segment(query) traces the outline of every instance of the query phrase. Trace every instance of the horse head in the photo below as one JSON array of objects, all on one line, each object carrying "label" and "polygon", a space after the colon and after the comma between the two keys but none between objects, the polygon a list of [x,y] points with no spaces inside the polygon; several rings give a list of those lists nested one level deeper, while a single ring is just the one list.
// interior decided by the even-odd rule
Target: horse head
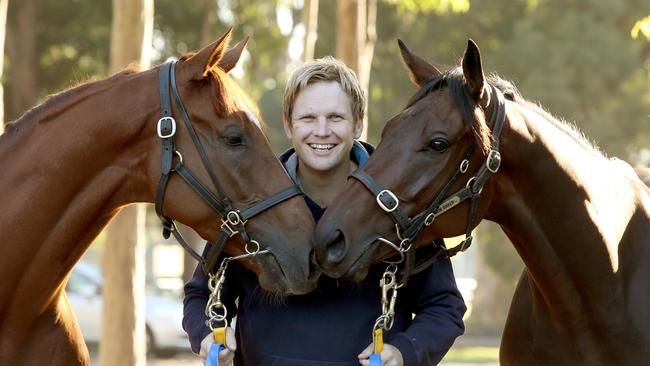
[{"label": "horse head", "polygon": [[[161,109],[171,107],[169,115],[174,117],[173,121],[162,114],[158,126],[158,136],[150,145],[147,159],[150,194],[156,198],[158,213],[169,228],[174,230],[170,218],[175,219],[193,228],[206,240],[222,246],[227,237],[223,251],[226,255],[235,256],[258,250],[268,250],[269,253],[244,260],[244,264],[259,275],[260,284],[267,290],[280,293],[304,293],[313,289],[315,282],[310,263],[311,247],[309,243],[314,222],[302,198],[296,196],[293,183],[274,154],[264,132],[264,125],[257,108],[227,73],[236,66],[246,44],[246,39],[228,50],[229,31],[217,41],[194,54],[184,56],[168,73],[176,80],[164,85],[165,71],[161,71]],[[163,175],[167,172],[169,182],[161,183],[161,160]],[[173,134],[173,149],[163,137]],[[169,86],[174,96],[167,96],[165,91]],[[165,106],[165,98],[172,99],[171,106]]]},{"label": "horse head", "polygon": [[[486,111],[497,101],[491,102],[491,90],[484,77],[479,49],[470,39],[460,67],[443,73],[431,64],[413,53],[399,40],[401,55],[411,79],[420,88],[401,112],[388,121],[382,133],[381,143],[363,168],[356,172],[319,222],[315,235],[315,250],[317,262],[326,274],[335,277],[343,277],[358,281],[364,278],[370,266],[397,254],[396,250],[403,254],[413,246],[421,246],[437,238],[456,236],[470,231],[484,216],[491,197],[490,181],[478,188],[468,178],[476,175],[491,150],[491,135]],[[470,195],[480,192],[480,200],[470,218],[470,200],[449,200],[449,195],[464,189]]]}]

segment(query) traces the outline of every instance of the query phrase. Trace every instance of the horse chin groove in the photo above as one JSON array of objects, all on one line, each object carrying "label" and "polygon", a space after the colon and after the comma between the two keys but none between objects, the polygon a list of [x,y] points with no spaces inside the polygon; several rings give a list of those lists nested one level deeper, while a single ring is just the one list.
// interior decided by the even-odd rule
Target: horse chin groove
[{"label": "horse chin groove", "polygon": [[316,288],[319,271],[317,275],[312,276],[311,270],[308,276],[299,276],[288,273],[280,262],[273,253],[265,257],[265,259],[260,261],[261,272],[258,279],[261,286],[264,290],[279,297],[283,297],[289,295],[301,295],[310,292]]}]

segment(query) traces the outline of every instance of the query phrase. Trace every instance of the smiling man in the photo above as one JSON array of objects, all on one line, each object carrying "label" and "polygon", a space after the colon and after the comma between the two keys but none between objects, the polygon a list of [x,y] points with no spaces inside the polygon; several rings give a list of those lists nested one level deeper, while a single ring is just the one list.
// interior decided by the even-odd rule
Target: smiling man
[{"label": "smiling man", "polygon": [[[346,181],[348,175],[358,167],[357,160],[349,158],[355,142],[362,132],[365,98],[351,71],[335,59],[327,58],[313,64],[311,68],[302,67],[289,81],[285,90],[284,130],[288,138],[292,141],[295,151],[294,158],[301,162],[296,167],[298,180],[307,196],[325,208]],[[361,145],[357,145],[358,153],[364,162],[367,153]]]},{"label": "smiling man", "polygon": [[[273,301],[262,293],[254,274],[233,261],[228,268],[222,298],[228,309],[228,316],[237,315],[237,332],[227,328],[227,346],[219,355],[221,366],[233,363],[238,366],[348,366],[369,364],[371,333],[375,320],[381,313],[381,293],[379,285],[383,266],[372,269],[366,279],[359,284],[344,283],[322,276],[315,292],[305,295],[288,297],[281,302]],[[346,181],[349,174],[365,163],[373,146],[355,140],[361,135],[366,100],[354,73],[340,61],[329,57],[304,64],[291,74],[285,89],[283,122],[286,135],[294,146],[279,157],[290,176],[300,186],[315,221],[319,220],[326,208]],[[385,336],[386,341],[381,356],[385,366],[420,366],[436,364],[464,329],[462,318],[465,311],[465,305],[455,283],[450,263],[446,260],[437,263],[412,278],[398,296],[394,326]],[[185,286],[183,326],[189,335],[193,351],[205,358],[213,342],[209,329],[205,325],[204,309],[210,294],[205,273],[199,265],[193,277]]]}]

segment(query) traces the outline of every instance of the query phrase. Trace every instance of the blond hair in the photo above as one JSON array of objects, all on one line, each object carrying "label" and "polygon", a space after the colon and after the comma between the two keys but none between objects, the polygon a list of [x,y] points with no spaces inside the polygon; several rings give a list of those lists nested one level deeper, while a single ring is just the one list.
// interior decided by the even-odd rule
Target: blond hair
[{"label": "blond hair", "polygon": [[321,81],[333,81],[338,82],[342,89],[349,97],[351,101],[351,110],[355,121],[362,122],[364,117],[366,97],[354,72],[341,61],[330,56],[307,62],[292,72],[286,84],[284,93],[283,114],[284,120],[291,124],[291,117],[293,109],[293,105],[300,91],[309,84]]}]

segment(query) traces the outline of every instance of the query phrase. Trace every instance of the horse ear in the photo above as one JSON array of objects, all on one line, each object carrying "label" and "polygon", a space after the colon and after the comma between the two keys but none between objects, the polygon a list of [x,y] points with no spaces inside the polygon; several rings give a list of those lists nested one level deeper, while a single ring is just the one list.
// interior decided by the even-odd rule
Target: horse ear
[{"label": "horse ear", "polygon": [[467,48],[463,57],[462,66],[464,75],[470,89],[470,93],[475,100],[478,101],[482,99],[485,84],[485,80],[482,67],[479,48],[473,40],[469,39],[468,42]]},{"label": "horse ear", "polygon": [[247,37],[241,41],[234,47],[227,51],[219,61],[218,66],[227,73],[228,72],[235,67],[240,58],[243,51],[247,44],[249,38]]},{"label": "horse ear", "polygon": [[423,85],[428,81],[443,74],[437,68],[420,57],[412,53],[404,43],[398,38],[398,43],[402,59],[409,72],[409,76],[412,82],[419,86]]},{"label": "horse ear", "polygon": [[192,75],[191,78],[195,80],[200,80],[204,78],[208,75],[208,71],[220,62],[224,55],[231,37],[232,27],[216,41],[200,50],[185,61]]}]

